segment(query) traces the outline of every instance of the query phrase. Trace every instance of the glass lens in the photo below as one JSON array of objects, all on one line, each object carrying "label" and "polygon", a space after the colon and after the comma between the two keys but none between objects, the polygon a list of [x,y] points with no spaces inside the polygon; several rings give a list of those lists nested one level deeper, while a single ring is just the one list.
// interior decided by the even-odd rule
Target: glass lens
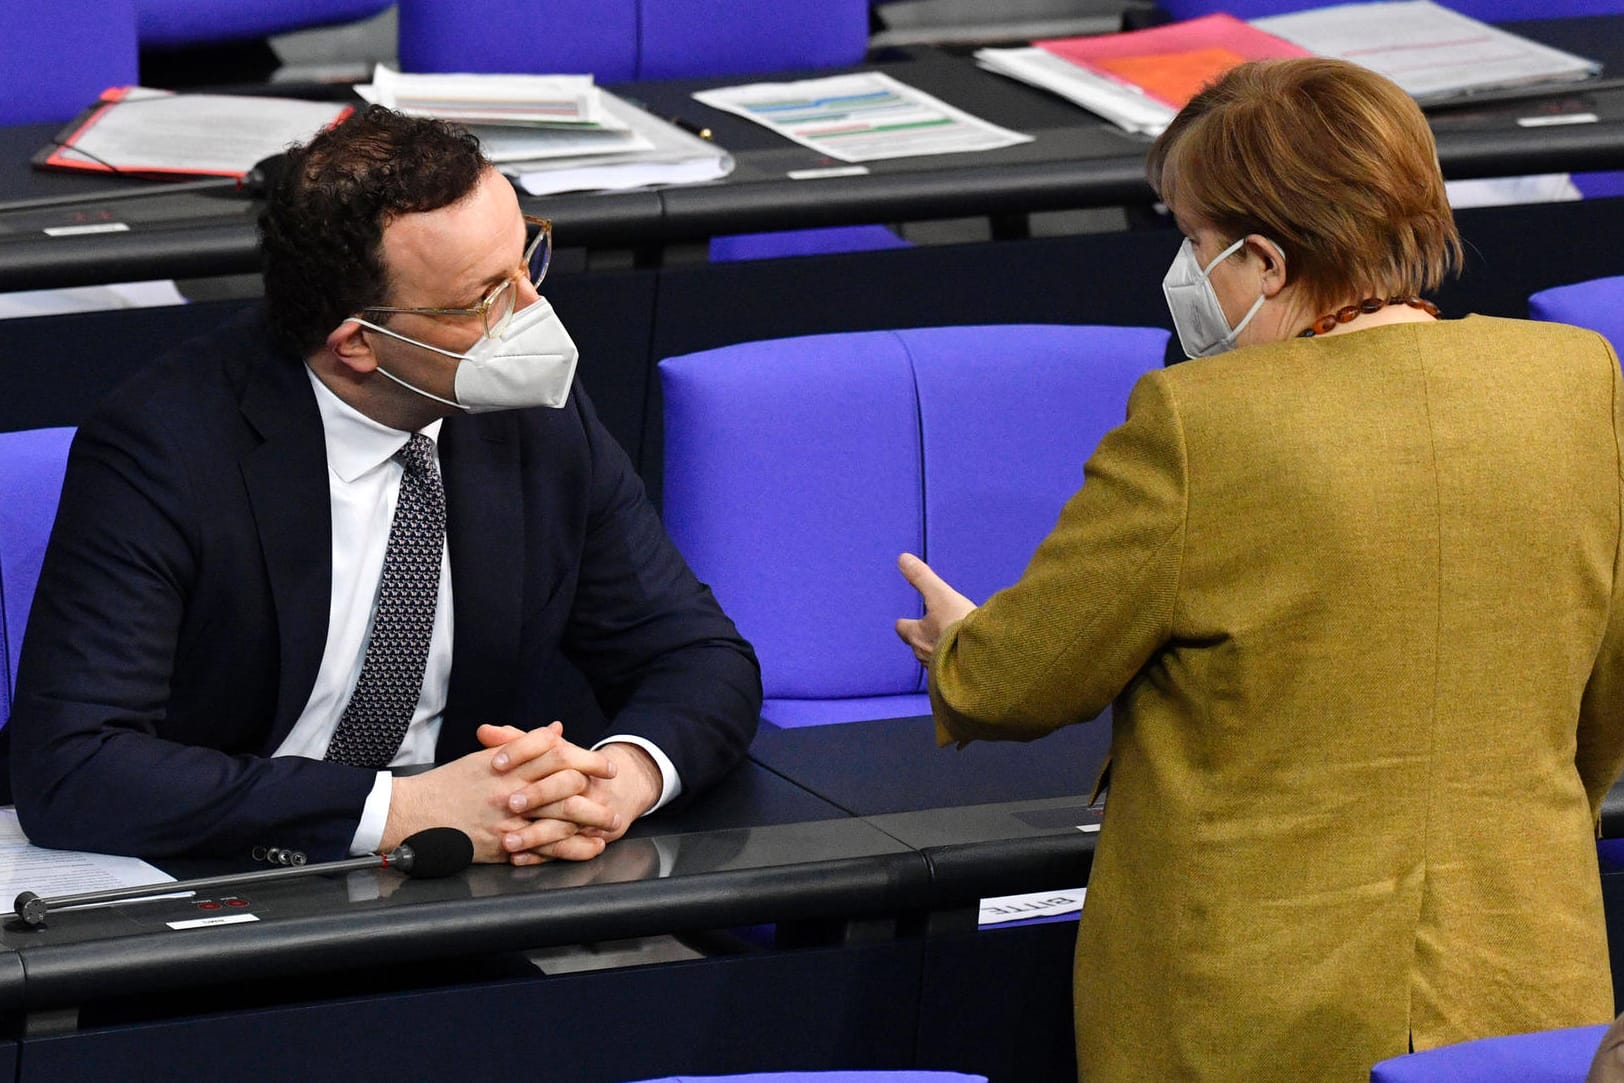
[{"label": "glass lens", "polygon": [[528,253],[528,270],[532,284],[539,287],[547,272],[552,252],[551,235],[550,228],[533,227],[540,234],[531,238]]},{"label": "glass lens", "polygon": [[488,296],[485,314],[485,325],[487,334],[493,338],[500,338],[505,330],[515,310],[517,292],[513,279],[509,278]]}]

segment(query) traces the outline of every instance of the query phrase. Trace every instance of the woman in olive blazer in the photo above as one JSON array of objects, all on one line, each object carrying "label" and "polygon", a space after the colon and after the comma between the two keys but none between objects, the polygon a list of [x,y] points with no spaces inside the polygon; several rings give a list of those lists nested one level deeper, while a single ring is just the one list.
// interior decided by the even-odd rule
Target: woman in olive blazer
[{"label": "woman in olive blazer", "polygon": [[1620,566],[1620,365],[1604,339],[1576,328],[1479,317],[1442,321],[1420,296],[1460,254],[1428,130],[1413,102],[1383,78],[1341,62],[1313,59],[1243,65],[1197,97],[1152,150],[1150,176],[1189,239],[1164,284],[1186,352],[1213,356],[1145,376],[1021,581],[975,608],[911,555],[900,562],[927,602],[924,619],[898,621],[899,633],[927,663],[940,740],[1031,739],[1114,706],[1108,802],[1079,933],[1075,990],[1079,1075],[1086,1081],[1360,1081],[1385,1056],[1488,1035],[1607,1021],[1613,1005],[1594,842],[1602,797],[1624,764],[1624,570]]}]

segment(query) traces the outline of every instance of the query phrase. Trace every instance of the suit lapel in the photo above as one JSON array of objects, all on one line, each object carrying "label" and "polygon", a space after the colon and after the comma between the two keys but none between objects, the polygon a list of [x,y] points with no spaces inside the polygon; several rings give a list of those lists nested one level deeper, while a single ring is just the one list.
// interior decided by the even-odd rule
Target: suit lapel
[{"label": "suit lapel", "polygon": [[440,454],[447,501],[447,532],[451,558],[454,618],[453,666],[438,757],[443,761],[477,747],[469,722],[506,722],[518,656],[526,555],[523,550],[523,500],[518,441],[511,412],[478,418],[455,416],[447,418],[440,435]]},{"label": "suit lapel", "polygon": [[278,622],[280,661],[277,701],[267,751],[280,745],[308,701],[325,646],[331,595],[331,519],[325,443],[319,414],[304,364],[294,359],[265,352],[253,362],[241,401],[242,414],[262,439],[260,444],[241,456],[241,471],[256,524]]}]

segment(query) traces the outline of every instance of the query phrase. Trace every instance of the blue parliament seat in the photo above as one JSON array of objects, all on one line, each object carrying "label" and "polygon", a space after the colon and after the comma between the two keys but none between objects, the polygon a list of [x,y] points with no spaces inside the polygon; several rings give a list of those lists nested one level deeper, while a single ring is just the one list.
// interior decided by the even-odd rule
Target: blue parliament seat
[{"label": "blue parliament seat", "polygon": [[0,649],[0,659],[5,667],[0,686],[0,726],[8,719],[18,660],[27,619],[59,499],[73,428],[62,427],[0,433]]},{"label": "blue parliament seat", "polygon": [[1533,294],[1529,299],[1529,313],[1531,318],[1585,327],[1599,332],[1613,344],[1616,352],[1624,351],[1624,276],[1612,276],[1551,288]]},{"label": "blue parliament seat", "polygon": [[1482,1039],[1404,1055],[1380,1062],[1371,1069],[1371,1083],[1573,1083],[1583,1083],[1608,1025],[1598,1025]]},{"label": "blue parliament seat", "polygon": [[372,16],[390,7],[390,0],[134,0],[138,38],[143,47],[178,48],[202,44],[260,38],[292,31],[348,23]]},{"label": "blue parliament seat", "polygon": [[720,76],[850,65],[862,61],[867,49],[869,20],[867,0],[399,0],[399,59],[404,72],[591,72],[601,83]]},{"label": "blue parliament seat", "polygon": [[10,125],[67,121],[91,104],[106,87],[137,82],[138,54],[134,0],[58,0],[51,4],[7,3],[0,6],[0,124]]},{"label": "blue parliament seat", "polygon": [[664,516],[670,535],[758,651],[767,699],[762,717],[784,727],[928,714],[923,671],[894,635],[894,619],[920,613],[920,600],[894,567],[899,552],[914,551],[976,602],[1015,580],[1083,478],[1082,466],[1103,434],[1123,421],[1128,394],[1140,375],[1161,365],[1169,332],[1153,328],[1043,325],[990,325],[819,335],[748,343],[665,359],[659,367],[665,405]]}]

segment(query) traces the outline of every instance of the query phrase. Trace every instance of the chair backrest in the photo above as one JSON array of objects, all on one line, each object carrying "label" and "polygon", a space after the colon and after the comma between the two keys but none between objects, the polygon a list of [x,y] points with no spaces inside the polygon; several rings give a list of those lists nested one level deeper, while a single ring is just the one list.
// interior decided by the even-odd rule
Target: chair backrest
[{"label": "chair backrest", "polygon": [[[1437,0],[1444,6],[1484,22],[1495,23],[1527,19],[1542,19],[1624,13],[1624,0]],[[1178,21],[1216,12],[1226,12],[1244,20],[1331,5],[1334,0],[1214,0],[1158,0],[1158,6]]]},{"label": "chair backrest", "polygon": [[899,552],[917,552],[959,589],[977,601],[1015,580],[1083,478],[1083,464],[1105,432],[1123,421],[1128,393],[1141,374],[1161,365],[1169,332],[1149,328],[1013,325],[953,327],[824,335],[750,343],[667,359],[659,365],[665,402],[664,515],[672,538],[758,651],[769,699],[833,699],[916,694],[923,690],[923,672],[893,635],[894,620],[921,612],[920,599],[894,569]]},{"label": "chair backrest", "polygon": [[1606,1024],[1482,1039],[1394,1057],[1374,1065],[1370,1083],[1455,1083],[1466,1079],[1478,1083],[1583,1083],[1597,1048],[1608,1027]]},{"label": "chair backrest", "polygon": [[0,657],[5,667],[0,684],[0,726],[8,720],[19,653],[44,553],[58,505],[69,446],[75,430],[67,427],[0,433],[0,649]]},{"label": "chair backrest", "polygon": [[868,0],[399,0],[399,58],[402,70],[412,72],[591,73],[601,82],[728,75],[855,64],[866,54],[869,28]]},{"label": "chair backrest", "polygon": [[17,2],[0,3],[0,125],[67,121],[93,103],[105,88],[137,82],[138,54],[134,0],[56,0],[52,4]]},{"label": "chair backrest", "polygon": [[1535,319],[1570,324],[1595,330],[1608,339],[1619,354],[1624,355],[1624,276],[1613,276],[1552,288],[1533,294],[1529,300],[1529,315]]},{"label": "chair backrest", "polygon": [[387,9],[391,0],[277,0],[271,3],[236,0],[134,0],[139,40],[144,47],[180,48],[205,43],[260,38],[296,30],[354,22]]}]

